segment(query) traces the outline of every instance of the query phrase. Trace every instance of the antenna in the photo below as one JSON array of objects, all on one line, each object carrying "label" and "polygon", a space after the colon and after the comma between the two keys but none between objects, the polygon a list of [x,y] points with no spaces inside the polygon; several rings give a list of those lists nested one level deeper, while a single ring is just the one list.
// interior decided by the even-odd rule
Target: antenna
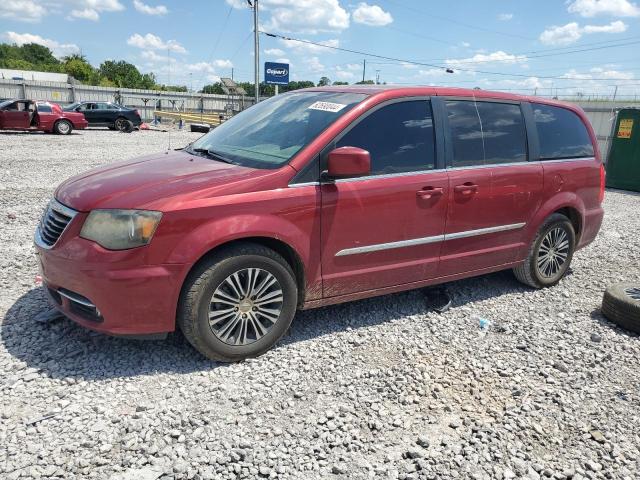
[{"label": "antenna", "polygon": [[[169,91],[171,74],[171,64],[170,49],[171,48],[167,47],[168,68],[167,79],[167,91]],[[171,149],[171,129],[167,129],[168,135],[168,143],[167,154]]]}]

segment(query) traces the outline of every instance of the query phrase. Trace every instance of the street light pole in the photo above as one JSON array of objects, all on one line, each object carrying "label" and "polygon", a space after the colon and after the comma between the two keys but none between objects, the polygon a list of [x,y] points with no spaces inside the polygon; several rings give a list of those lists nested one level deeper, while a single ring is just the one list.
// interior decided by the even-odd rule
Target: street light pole
[{"label": "street light pole", "polygon": [[259,101],[259,89],[260,85],[259,78],[260,73],[259,66],[259,41],[258,18],[258,0],[253,0],[254,26],[254,71],[255,93],[255,103],[257,104]]}]

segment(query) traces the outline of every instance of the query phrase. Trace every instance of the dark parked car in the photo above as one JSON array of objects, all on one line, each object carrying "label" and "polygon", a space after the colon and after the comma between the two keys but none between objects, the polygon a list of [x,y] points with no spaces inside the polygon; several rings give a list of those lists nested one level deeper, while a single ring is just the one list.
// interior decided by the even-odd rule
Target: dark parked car
[{"label": "dark parked car", "polygon": [[107,102],[76,102],[63,108],[64,111],[74,111],[83,113],[88,122],[91,127],[105,126],[113,130],[121,130],[125,125],[127,120],[131,122],[134,127],[138,127],[142,122],[139,112],[135,109],[122,106],[115,103]]},{"label": "dark parked car", "polygon": [[582,110],[574,105],[539,98],[484,91],[428,87],[353,87],[303,89],[270,98],[235,116],[183,149],[109,165],[69,179],[58,188],[36,232],[35,240],[45,287],[56,307],[78,323],[94,330],[119,335],[164,334],[178,327],[198,350],[213,360],[233,361],[262,354],[286,332],[296,311],[397,292],[513,268],[517,279],[534,288],[551,287],[565,276],[575,252],[595,240],[603,218],[604,171],[593,130]]}]

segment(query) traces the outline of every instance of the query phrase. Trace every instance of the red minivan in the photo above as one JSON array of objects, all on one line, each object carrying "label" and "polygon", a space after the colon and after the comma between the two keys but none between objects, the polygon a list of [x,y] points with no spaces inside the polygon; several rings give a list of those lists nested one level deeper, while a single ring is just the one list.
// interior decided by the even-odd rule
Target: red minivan
[{"label": "red minivan", "polygon": [[435,284],[511,268],[518,280],[534,288],[553,286],[565,275],[575,251],[594,240],[603,219],[604,172],[593,131],[583,112],[574,105],[537,98],[476,90],[427,87],[351,87],[308,88],[277,96],[253,106],[182,149],[112,164],[69,179],[58,188],[36,231],[35,241],[46,288],[57,309],[87,328],[111,334],[158,337],[179,327],[195,348],[213,360],[234,361],[264,353],[286,332],[296,311]]}]

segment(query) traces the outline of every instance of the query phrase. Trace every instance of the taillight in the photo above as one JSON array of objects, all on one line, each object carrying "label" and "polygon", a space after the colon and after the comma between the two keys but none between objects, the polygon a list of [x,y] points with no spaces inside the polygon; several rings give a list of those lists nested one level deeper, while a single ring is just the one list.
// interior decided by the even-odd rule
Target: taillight
[{"label": "taillight", "polygon": [[606,175],[605,168],[603,163],[601,163],[600,168],[600,184],[599,199],[599,203],[602,203],[604,199],[605,191],[605,179]]}]

